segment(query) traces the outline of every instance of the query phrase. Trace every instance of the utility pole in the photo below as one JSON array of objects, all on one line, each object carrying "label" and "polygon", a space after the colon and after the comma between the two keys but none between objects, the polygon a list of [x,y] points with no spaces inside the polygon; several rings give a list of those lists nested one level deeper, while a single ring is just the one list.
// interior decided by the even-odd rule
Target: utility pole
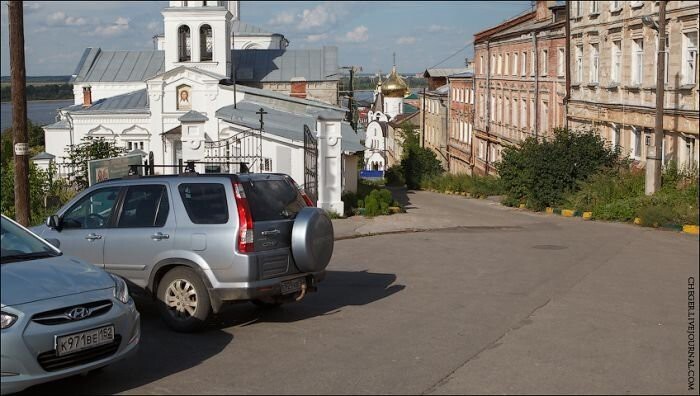
[{"label": "utility pole", "polygon": [[23,15],[23,1],[8,1],[10,58],[12,103],[13,111],[14,163],[15,167],[14,176],[15,210],[17,222],[25,226],[29,226],[29,186],[28,173],[29,169],[28,158],[29,151],[28,144],[26,101],[25,89],[26,79],[24,48]]},{"label": "utility pole", "polygon": [[666,22],[665,18],[666,1],[659,1],[659,19],[657,25],[647,19],[642,22],[649,23],[658,31],[657,73],[656,92],[656,107],[655,128],[653,141],[653,145],[649,147],[647,151],[646,170],[645,191],[646,195],[651,195],[660,189],[661,185],[662,157],[664,134],[663,128],[664,106],[664,98],[665,54],[665,42],[666,34],[665,30]]},{"label": "utility pole", "polygon": [[262,135],[264,128],[264,115],[269,113],[265,111],[263,107],[262,107],[256,112],[260,117],[260,127],[259,132],[258,151],[259,171],[261,174],[263,170],[262,155]]}]

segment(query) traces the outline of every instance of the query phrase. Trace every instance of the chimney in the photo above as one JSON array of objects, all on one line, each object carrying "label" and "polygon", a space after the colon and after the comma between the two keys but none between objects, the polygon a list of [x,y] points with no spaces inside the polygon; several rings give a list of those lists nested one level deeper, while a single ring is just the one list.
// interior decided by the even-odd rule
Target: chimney
[{"label": "chimney", "polygon": [[551,18],[551,12],[548,7],[555,4],[551,1],[541,0],[536,0],[536,12],[535,21],[539,22]]},{"label": "chimney", "polygon": [[83,87],[83,107],[89,107],[92,105],[91,86],[88,85]]},{"label": "chimney", "polygon": [[305,78],[301,77],[296,77],[291,79],[291,91],[290,96],[303,99],[307,98],[307,82]]}]

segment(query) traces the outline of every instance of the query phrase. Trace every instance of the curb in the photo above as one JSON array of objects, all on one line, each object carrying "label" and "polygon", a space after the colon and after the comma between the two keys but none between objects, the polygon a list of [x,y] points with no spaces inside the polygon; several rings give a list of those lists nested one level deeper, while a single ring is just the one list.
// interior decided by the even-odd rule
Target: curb
[{"label": "curb", "polygon": [[687,234],[697,235],[700,233],[699,226],[697,225],[683,225],[682,230],[683,233],[689,233]]}]

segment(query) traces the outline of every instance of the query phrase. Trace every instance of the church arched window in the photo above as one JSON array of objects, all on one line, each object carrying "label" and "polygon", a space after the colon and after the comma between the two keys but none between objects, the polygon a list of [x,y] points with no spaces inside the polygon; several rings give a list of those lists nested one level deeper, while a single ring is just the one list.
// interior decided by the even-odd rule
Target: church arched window
[{"label": "church arched window", "polygon": [[200,27],[200,55],[201,61],[211,61],[213,58],[213,44],[212,29],[210,25],[206,24]]},{"label": "church arched window", "polygon": [[187,25],[183,25],[178,28],[178,36],[179,62],[191,61],[191,40],[190,29]]}]

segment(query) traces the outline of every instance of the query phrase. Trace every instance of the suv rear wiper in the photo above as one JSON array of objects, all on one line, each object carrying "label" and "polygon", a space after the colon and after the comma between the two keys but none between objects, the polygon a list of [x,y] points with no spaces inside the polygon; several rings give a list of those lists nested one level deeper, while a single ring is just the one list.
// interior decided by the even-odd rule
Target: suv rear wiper
[{"label": "suv rear wiper", "polygon": [[41,258],[56,257],[61,255],[61,253],[58,253],[47,251],[43,252],[36,252],[19,254],[15,254],[1,257],[0,260],[2,263],[18,261],[38,259]]}]

